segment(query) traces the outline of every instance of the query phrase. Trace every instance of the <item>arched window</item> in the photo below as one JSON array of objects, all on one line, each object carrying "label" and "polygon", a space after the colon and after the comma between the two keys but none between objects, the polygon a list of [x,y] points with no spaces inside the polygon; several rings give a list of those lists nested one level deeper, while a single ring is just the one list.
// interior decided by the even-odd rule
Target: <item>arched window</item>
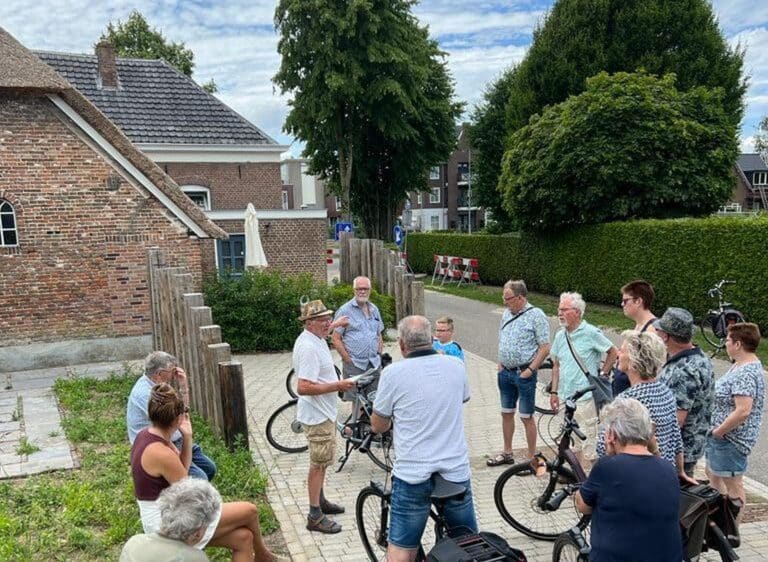
[{"label": "arched window", "polygon": [[13,206],[6,200],[0,199],[0,247],[5,246],[18,246],[18,238],[16,226],[16,219]]}]

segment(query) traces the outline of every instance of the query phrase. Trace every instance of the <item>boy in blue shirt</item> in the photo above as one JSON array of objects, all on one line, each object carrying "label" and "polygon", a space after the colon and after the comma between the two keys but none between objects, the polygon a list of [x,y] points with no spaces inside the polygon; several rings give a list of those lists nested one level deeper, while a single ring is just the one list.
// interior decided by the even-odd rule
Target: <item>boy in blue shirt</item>
[{"label": "boy in blue shirt", "polygon": [[436,320],[435,337],[433,344],[433,348],[439,353],[457,357],[464,362],[464,353],[460,345],[452,340],[454,331],[454,324],[451,318],[446,316]]}]

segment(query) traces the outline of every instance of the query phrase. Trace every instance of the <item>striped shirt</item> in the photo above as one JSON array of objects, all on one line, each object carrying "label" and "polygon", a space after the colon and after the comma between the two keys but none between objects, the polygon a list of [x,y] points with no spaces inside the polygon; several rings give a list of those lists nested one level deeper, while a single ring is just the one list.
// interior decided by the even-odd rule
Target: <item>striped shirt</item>
[{"label": "striped shirt", "polygon": [[[675,399],[670,389],[663,383],[657,380],[636,384],[621,393],[620,397],[636,399],[646,407],[652,420],[656,426],[656,436],[661,457],[676,465],[676,455],[683,452],[683,445],[680,430],[677,421]],[[605,437],[605,431],[601,430],[598,438],[597,449],[598,457],[606,456]]]},{"label": "striped shirt", "polygon": [[353,364],[360,369],[367,370],[369,362],[375,368],[379,368],[381,364],[379,353],[379,336],[384,330],[384,326],[379,309],[372,302],[368,301],[368,317],[362,310],[354,298],[339,308],[334,319],[344,316],[349,317],[349,326],[336,328],[336,332],[341,334],[343,343],[352,360]]}]

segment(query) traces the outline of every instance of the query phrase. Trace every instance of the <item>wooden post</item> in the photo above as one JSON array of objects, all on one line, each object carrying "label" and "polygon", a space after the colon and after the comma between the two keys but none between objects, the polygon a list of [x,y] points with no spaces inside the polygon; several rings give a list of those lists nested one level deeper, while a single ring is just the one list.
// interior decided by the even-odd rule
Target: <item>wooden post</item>
[{"label": "wooden post", "polygon": [[350,240],[350,284],[354,279],[354,278],[360,275],[361,243],[360,239]]},{"label": "wooden post", "polygon": [[380,274],[379,269],[378,253],[379,249],[378,240],[371,240],[371,278],[372,288],[375,288],[376,290],[380,290]]},{"label": "wooden post", "polygon": [[412,298],[412,314],[424,316],[425,314],[425,305],[424,282],[420,281],[414,281],[411,286]]},{"label": "wooden post", "polygon": [[408,316],[413,314],[412,288],[412,284],[414,280],[414,274],[405,273],[403,277],[403,288],[404,316]]},{"label": "wooden post", "polygon": [[184,301],[184,293],[191,293],[194,289],[194,279],[190,273],[186,272],[185,273],[174,275],[173,280],[173,284],[172,303],[174,315],[174,320],[173,324],[174,330],[175,344],[177,351],[177,356],[184,368],[192,362],[187,328]]},{"label": "wooden post", "polygon": [[[200,337],[200,366],[202,377],[203,392],[205,396],[205,417],[209,424],[214,425],[216,406],[221,403],[217,400],[220,393],[218,389],[219,385],[217,380],[218,370],[217,364],[212,361],[209,345],[217,344],[221,342],[221,328],[217,325],[206,325],[199,327]],[[216,392],[214,392],[214,380],[216,380]]]},{"label": "wooden post", "polygon": [[[191,408],[197,412],[202,414],[203,410],[202,405],[202,393],[199,358],[199,326],[196,322],[194,317],[193,308],[202,307],[204,303],[202,293],[187,293],[183,295],[184,309],[184,320],[185,330],[187,337],[186,347],[188,348],[189,360],[184,366],[187,373],[191,392],[190,403]],[[204,324],[211,324],[210,320]]]},{"label": "wooden post", "polygon": [[242,363],[235,361],[219,362],[220,393],[223,398],[223,431],[225,441],[230,451],[234,451],[238,436],[242,437],[241,443],[244,448],[249,449],[248,428]]},{"label": "wooden post", "polygon": [[184,268],[176,267],[171,267],[161,270],[161,306],[162,342],[164,346],[162,350],[177,357],[179,356],[179,350],[177,346],[176,323],[176,315],[174,305],[174,276],[184,272]]},{"label": "wooden post", "polygon": [[404,312],[403,292],[404,274],[404,266],[397,266],[394,268],[395,274],[395,288],[394,293],[396,309],[396,319],[398,323],[405,315]]},{"label": "wooden post", "polygon": [[387,257],[388,259],[389,281],[388,288],[388,295],[394,297],[396,296],[396,267],[399,265],[397,259],[395,252],[390,250]]},{"label": "wooden post", "polygon": [[228,397],[221,394],[221,384],[219,376],[219,364],[223,362],[227,362],[231,361],[231,350],[228,343],[217,343],[208,345],[209,357],[211,362],[212,384],[212,402],[214,403],[212,425],[215,427],[218,437],[224,437],[224,404]]},{"label": "wooden post", "polygon": [[159,350],[163,348],[161,337],[160,308],[160,280],[159,275],[160,269],[166,266],[164,251],[157,247],[153,247],[148,250],[148,268],[147,281],[150,293],[150,302],[152,333],[152,344],[153,350]]}]

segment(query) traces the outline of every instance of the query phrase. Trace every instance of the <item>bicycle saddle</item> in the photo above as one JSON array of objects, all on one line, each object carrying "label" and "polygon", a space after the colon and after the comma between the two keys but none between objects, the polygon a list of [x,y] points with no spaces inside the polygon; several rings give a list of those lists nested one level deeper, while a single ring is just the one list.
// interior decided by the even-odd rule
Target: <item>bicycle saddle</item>
[{"label": "bicycle saddle", "polygon": [[434,486],[433,490],[431,494],[431,499],[436,500],[445,500],[456,497],[462,496],[467,490],[465,486],[445,480],[439,473],[433,473],[432,478]]}]

